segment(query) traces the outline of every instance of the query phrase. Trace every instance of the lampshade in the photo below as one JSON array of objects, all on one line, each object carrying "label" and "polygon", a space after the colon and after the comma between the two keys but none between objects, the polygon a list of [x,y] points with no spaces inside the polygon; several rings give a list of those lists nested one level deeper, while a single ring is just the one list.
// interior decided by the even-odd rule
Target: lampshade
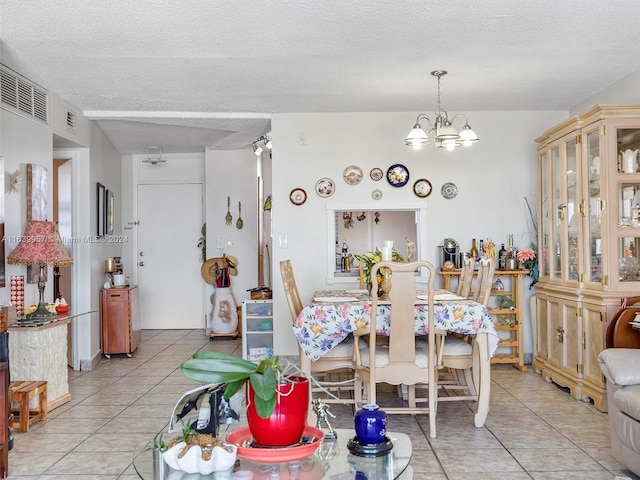
[{"label": "lampshade", "polygon": [[8,264],[43,265],[68,266],[73,264],[72,259],[61,240],[57,227],[54,222],[33,220],[28,223],[24,233],[15,249],[11,252],[7,258]]},{"label": "lampshade", "polygon": [[15,249],[11,252],[7,258],[8,263],[15,264],[35,265],[39,266],[40,272],[38,281],[39,301],[36,310],[19,321],[33,322],[40,324],[52,321],[56,314],[48,311],[44,299],[45,283],[44,279],[46,267],[50,265],[59,266],[72,266],[72,259],[61,240],[56,224],[52,222],[32,220],[28,223],[24,233]]},{"label": "lampshade", "polygon": [[420,124],[415,124],[413,128],[407,136],[405,140],[405,144],[414,148],[419,149],[420,147],[429,143],[429,138],[426,132],[421,128]]}]

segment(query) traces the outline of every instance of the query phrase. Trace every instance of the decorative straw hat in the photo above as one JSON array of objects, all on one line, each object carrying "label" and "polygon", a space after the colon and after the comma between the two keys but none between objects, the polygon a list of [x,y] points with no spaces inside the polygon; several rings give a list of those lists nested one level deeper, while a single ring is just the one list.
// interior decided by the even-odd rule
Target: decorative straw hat
[{"label": "decorative straw hat", "polygon": [[223,268],[228,267],[230,275],[237,275],[237,268],[238,262],[236,258],[232,256],[223,255],[223,257],[218,257],[207,259],[202,265],[201,270],[201,274],[205,282],[209,284],[214,284],[217,277],[219,275]]}]

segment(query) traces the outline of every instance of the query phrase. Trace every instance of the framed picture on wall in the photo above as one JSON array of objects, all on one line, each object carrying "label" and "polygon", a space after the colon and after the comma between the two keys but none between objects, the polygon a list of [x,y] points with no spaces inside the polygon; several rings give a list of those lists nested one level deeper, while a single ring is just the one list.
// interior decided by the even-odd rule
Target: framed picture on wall
[{"label": "framed picture on wall", "polygon": [[106,190],[106,207],[107,211],[106,216],[106,235],[113,235],[114,231],[114,225],[115,221],[114,216],[114,193],[110,190]]},{"label": "framed picture on wall", "polygon": [[[27,163],[27,222],[34,220],[47,220],[47,210],[48,172],[46,167],[37,164]],[[38,266],[28,265],[26,279],[27,283],[34,284],[38,282],[40,273]],[[44,280],[47,281],[47,268],[44,272],[45,277]]]},{"label": "framed picture on wall", "polygon": [[106,206],[105,202],[106,198],[106,190],[105,186],[98,182],[97,185],[97,194],[96,198],[97,212],[97,231],[96,236],[101,237],[105,235],[106,225]]}]

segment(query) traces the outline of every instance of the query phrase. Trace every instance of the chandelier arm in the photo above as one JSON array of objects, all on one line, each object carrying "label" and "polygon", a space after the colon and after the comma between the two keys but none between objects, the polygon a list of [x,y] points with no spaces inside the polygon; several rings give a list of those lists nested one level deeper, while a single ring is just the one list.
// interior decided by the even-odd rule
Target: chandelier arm
[{"label": "chandelier arm", "polygon": [[451,118],[450,122],[453,124],[454,120],[458,117],[463,117],[465,121],[465,124],[468,125],[468,119],[466,116],[466,115],[458,113]]},{"label": "chandelier arm", "polygon": [[417,116],[415,124],[418,125],[420,125],[420,121],[426,119],[430,127],[432,126],[430,118],[427,114],[423,113],[422,113]]}]

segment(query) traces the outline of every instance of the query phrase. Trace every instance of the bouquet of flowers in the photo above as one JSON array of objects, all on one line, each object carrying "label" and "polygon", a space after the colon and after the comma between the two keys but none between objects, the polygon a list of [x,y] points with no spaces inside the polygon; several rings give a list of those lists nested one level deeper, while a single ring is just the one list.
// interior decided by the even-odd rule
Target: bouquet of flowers
[{"label": "bouquet of flowers", "polygon": [[[353,255],[363,266],[362,275],[358,277],[358,280],[365,280],[368,290],[370,291],[372,286],[370,277],[373,266],[382,261],[382,253],[376,248],[375,252],[368,251],[361,255]],[[392,261],[403,262],[404,258],[394,249],[392,252]],[[383,269],[380,269],[377,274],[379,285],[382,281]]]},{"label": "bouquet of flowers", "polygon": [[518,251],[516,255],[517,261],[524,267],[529,270],[528,274],[533,280],[532,285],[538,281],[538,271],[537,254],[533,249],[529,248],[525,248]]}]

